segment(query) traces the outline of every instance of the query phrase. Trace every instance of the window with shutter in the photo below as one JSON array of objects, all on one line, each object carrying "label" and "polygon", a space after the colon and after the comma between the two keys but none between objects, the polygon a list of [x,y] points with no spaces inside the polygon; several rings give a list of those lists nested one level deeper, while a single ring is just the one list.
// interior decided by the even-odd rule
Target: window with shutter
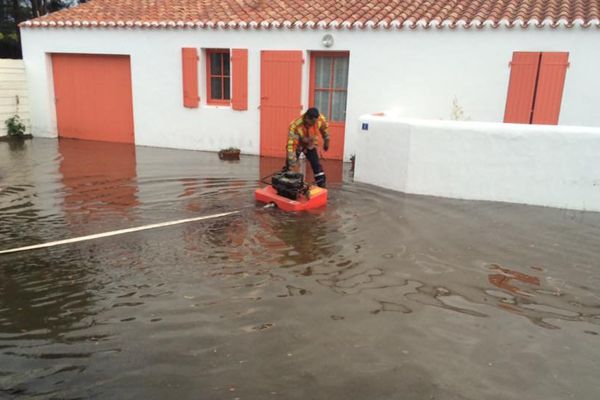
[{"label": "window with shutter", "polygon": [[218,105],[231,105],[231,82],[230,51],[227,49],[208,49],[206,53],[207,79],[207,104]]}]

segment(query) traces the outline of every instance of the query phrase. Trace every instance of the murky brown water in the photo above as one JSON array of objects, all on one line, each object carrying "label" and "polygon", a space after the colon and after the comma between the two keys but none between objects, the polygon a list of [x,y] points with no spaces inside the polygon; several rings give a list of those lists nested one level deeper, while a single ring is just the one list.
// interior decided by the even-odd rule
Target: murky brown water
[{"label": "murky brown water", "polygon": [[77,398],[112,399],[586,399],[598,398],[600,369],[600,214],[493,203],[457,201],[404,195],[352,183],[340,164],[329,163],[330,201],[326,209],[314,213],[297,215],[262,209],[252,200],[258,178],[278,168],[281,161],[246,156],[239,162],[222,162],[215,154],[74,141],[35,139],[21,147],[0,143],[0,250],[147,224],[241,209],[236,216],[0,257],[0,398],[72,399]]}]

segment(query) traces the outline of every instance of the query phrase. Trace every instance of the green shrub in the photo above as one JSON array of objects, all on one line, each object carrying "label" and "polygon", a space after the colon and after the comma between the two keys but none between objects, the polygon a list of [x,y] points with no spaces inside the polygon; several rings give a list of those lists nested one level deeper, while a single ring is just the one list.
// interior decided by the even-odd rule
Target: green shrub
[{"label": "green shrub", "polygon": [[22,121],[18,115],[14,115],[6,120],[5,123],[7,130],[9,136],[23,136],[26,129],[25,125]]}]

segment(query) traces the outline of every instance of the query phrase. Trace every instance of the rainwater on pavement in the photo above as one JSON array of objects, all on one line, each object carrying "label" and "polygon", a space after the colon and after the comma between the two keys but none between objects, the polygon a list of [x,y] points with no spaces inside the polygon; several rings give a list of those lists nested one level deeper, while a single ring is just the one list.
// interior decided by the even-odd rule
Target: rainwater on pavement
[{"label": "rainwater on pavement", "polygon": [[325,161],[330,203],[320,211],[297,214],[262,208],[252,197],[261,177],[282,167],[281,160],[242,155],[241,161],[221,161],[215,153],[153,148],[95,142],[35,138],[22,144],[0,143],[0,250],[139,226],[237,210],[236,215],[25,252],[0,255],[0,398],[14,399],[594,399],[600,396],[600,214],[502,203],[452,200],[397,193],[353,182],[349,164]]}]

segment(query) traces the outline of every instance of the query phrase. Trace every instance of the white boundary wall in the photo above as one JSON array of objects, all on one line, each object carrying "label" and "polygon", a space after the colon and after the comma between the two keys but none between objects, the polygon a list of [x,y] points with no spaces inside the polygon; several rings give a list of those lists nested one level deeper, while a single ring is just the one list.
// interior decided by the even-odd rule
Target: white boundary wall
[{"label": "white boundary wall", "polygon": [[[509,202],[571,209],[600,211],[600,128],[573,127],[422,120],[385,116],[362,116],[356,157],[355,180],[403,192],[452,198]],[[366,131],[362,124],[369,124]]]},{"label": "white boundary wall", "polygon": [[4,59],[0,59],[0,136],[5,136],[7,133],[5,123],[6,119],[13,116],[17,113],[17,96],[19,101],[18,110],[18,114],[26,125],[27,129],[26,133],[30,133],[29,112],[29,108],[28,97],[24,64],[22,60]]},{"label": "white boundary wall", "polygon": [[[51,137],[57,136],[50,53],[126,54],[131,56],[135,142],[141,145],[206,150],[216,150],[235,145],[248,154],[258,154],[260,149],[260,50],[304,50],[307,61],[303,67],[303,107],[308,105],[309,66],[308,51],[350,51],[350,57],[345,149],[346,160],[357,151],[356,141],[360,133],[356,128],[360,115],[392,109],[404,117],[432,119],[450,118],[455,97],[467,116],[476,121],[502,122],[510,71],[509,64],[513,51],[568,51],[570,55],[560,118],[560,125],[600,126],[600,43],[598,30],[578,28],[503,28],[449,29],[358,30],[284,29],[258,30],[97,28],[22,28],[24,58],[30,94],[33,135]],[[205,69],[203,61],[199,66],[201,105],[199,109],[187,109],[182,106],[181,47],[214,48],[247,48],[249,52],[248,111],[235,111],[228,107],[206,106]],[[327,50],[321,44],[321,39],[326,32],[334,36],[334,45]],[[287,133],[282,132],[282,147]]]}]

